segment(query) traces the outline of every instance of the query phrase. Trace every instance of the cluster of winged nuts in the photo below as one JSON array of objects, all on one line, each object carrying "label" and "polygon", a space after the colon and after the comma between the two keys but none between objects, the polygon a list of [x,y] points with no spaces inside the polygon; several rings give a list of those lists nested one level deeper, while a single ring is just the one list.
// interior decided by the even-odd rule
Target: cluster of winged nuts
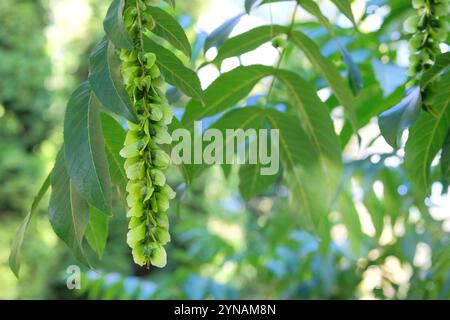
[{"label": "cluster of winged nuts", "polygon": [[166,264],[167,256],[164,247],[170,240],[168,215],[169,201],[175,197],[175,193],[166,182],[166,177],[164,172],[170,164],[170,156],[160,148],[160,144],[171,144],[171,137],[167,130],[167,125],[171,123],[173,115],[166,98],[158,87],[163,83],[160,71],[156,64],[156,55],[150,52],[145,52],[142,39],[142,33],[151,28],[154,24],[150,16],[146,14],[146,3],[139,1],[129,1],[124,11],[125,24],[135,43],[135,49],[131,51],[122,49],[120,53],[122,64],[122,75],[125,83],[126,89],[134,104],[134,110],[138,117],[138,123],[128,123],[128,131],[125,142],[120,154],[125,160],[126,175],[129,180],[126,188],[127,192],[127,202],[129,210],[126,216],[130,218],[127,242],[131,248],[135,263],[141,266],[150,265],[163,268]]},{"label": "cluster of winged nuts", "polygon": [[[440,46],[440,42],[447,40],[448,22],[449,0],[412,0],[413,6],[418,12],[406,20],[404,24],[404,31],[410,34],[413,34],[409,42],[409,46],[411,51],[410,66],[408,74],[412,78],[408,84],[408,88],[418,85],[420,79],[423,73],[432,66],[436,59],[437,55],[441,53]],[[422,96],[423,106],[425,110],[430,110],[436,91],[436,82],[431,82],[426,88],[422,88]]]}]

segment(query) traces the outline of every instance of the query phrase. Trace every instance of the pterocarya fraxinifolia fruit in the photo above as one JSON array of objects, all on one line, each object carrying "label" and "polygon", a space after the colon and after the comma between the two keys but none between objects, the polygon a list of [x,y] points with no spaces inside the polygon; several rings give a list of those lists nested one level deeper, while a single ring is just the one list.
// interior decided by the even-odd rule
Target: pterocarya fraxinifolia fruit
[{"label": "pterocarya fraxinifolia fruit", "polygon": [[123,148],[119,154],[125,159],[125,171],[129,180],[126,188],[127,194],[129,229],[127,236],[127,243],[131,248],[135,263],[141,266],[150,265],[163,268],[166,264],[166,252],[163,246],[170,242],[169,223],[166,212],[169,207],[169,201],[175,197],[175,193],[167,183],[164,171],[170,165],[170,156],[161,149],[159,145],[171,143],[171,137],[167,130],[167,125],[171,123],[173,115],[167,100],[159,88],[164,82],[156,62],[157,57],[153,53],[144,51],[142,36],[154,27],[154,20],[146,10],[151,1],[127,0],[124,10],[124,19],[126,27],[135,44],[134,50],[121,49],[120,56],[122,62],[121,69],[126,89],[134,104],[134,110],[138,116],[138,123],[128,123],[128,131]]}]

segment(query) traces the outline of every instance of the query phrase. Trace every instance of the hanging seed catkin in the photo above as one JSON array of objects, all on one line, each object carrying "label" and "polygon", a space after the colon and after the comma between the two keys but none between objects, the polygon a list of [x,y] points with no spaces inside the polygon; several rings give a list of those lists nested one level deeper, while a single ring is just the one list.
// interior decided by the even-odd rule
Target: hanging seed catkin
[{"label": "hanging seed catkin", "polygon": [[165,267],[167,259],[164,247],[170,240],[168,216],[166,212],[169,207],[169,201],[175,197],[175,193],[167,183],[164,171],[168,168],[170,161],[169,155],[161,149],[160,145],[171,143],[171,138],[166,127],[171,123],[173,115],[167,100],[159,88],[163,81],[160,71],[156,63],[156,55],[150,52],[146,52],[143,46],[143,34],[152,29],[154,24],[151,16],[145,12],[150,1],[128,0],[124,10],[124,19],[126,27],[135,43],[135,49],[131,51],[122,49],[120,53],[122,64],[122,75],[125,83],[126,89],[134,104],[134,109],[139,119],[138,123],[128,123],[128,131],[125,142],[120,154],[125,159],[125,169],[128,180],[126,201],[128,206],[129,230],[127,236],[127,242],[131,249],[135,263],[141,266],[148,265],[159,267]]},{"label": "hanging seed catkin", "polygon": [[[418,13],[410,17],[404,22],[404,29],[406,33],[412,34],[408,44],[411,52],[410,61],[410,66],[408,74],[412,79],[408,83],[408,87],[412,87],[418,85],[423,74],[427,70],[433,65],[437,57],[441,52],[440,43],[447,39],[448,25],[449,0],[412,0],[413,9],[414,7]],[[431,111],[431,107],[436,91],[436,80],[421,90],[423,106],[425,110]]]}]

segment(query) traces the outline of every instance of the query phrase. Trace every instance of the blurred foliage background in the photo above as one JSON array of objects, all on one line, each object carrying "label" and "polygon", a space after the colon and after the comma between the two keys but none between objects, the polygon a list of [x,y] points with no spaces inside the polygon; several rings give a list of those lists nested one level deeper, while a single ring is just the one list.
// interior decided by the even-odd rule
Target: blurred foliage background
[{"label": "blurred foliage background", "polygon": [[[175,170],[169,177],[172,185],[178,186],[178,197],[171,211],[172,240],[168,253],[169,265],[163,270],[136,268],[126,245],[126,222],[123,212],[117,212],[111,224],[110,236],[103,260],[95,262],[95,270],[83,270],[82,290],[70,291],[65,286],[66,268],[76,262],[53,233],[45,215],[45,205],[32,224],[26,239],[22,276],[18,281],[8,268],[7,260],[12,239],[40,184],[50,170],[61,141],[61,126],[66,102],[74,86],[86,78],[89,52],[102,35],[101,24],[110,0],[1,0],[0,8],[0,298],[67,299],[85,298],[96,299],[126,298],[145,299],[184,298],[195,299],[210,298],[225,299],[254,298],[307,299],[355,299],[359,298],[408,299],[450,298],[450,200],[447,195],[448,183],[444,181],[433,184],[433,193],[427,203],[418,203],[409,191],[409,183],[401,167],[401,155],[393,153],[381,139],[374,117],[399,101],[403,94],[408,55],[407,42],[402,38],[401,25],[410,12],[410,0],[357,0],[352,2],[360,32],[352,30],[348,22],[326,1],[320,1],[336,25],[337,34],[361,69],[365,85],[358,99],[358,120],[361,127],[362,147],[350,142],[346,152],[346,173],[350,184],[346,185],[338,209],[330,214],[332,243],[324,255],[320,250],[320,240],[299,226],[299,217],[288,203],[286,187],[278,183],[263,195],[247,202],[240,198],[238,172],[234,169],[226,177],[219,166],[205,171],[188,190]],[[243,8],[242,0],[214,1],[191,0],[178,2],[176,13],[194,44],[197,60],[192,63],[199,66],[203,60],[200,48],[205,35],[221,23],[214,23],[215,16],[235,14],[216,11],[228,1],[237,12]],[[323,54],[338,64],[341,54],[324,28],[306,15],[300,13],[297,24],[321,46]],[[320,88],[325,85],[311,66],[293,48],[289,48],[284,67],[302,70],[303,76]],[[270,9],[257,9],[252,15],[259,19],[288,19],[289,12],[274,4]],[[336,128],[349,131],[348,139],[352,139],[350,130],[342,124],[342,113],[337,110],[334,115]],[[204,84],[219,70],[202,69]],[[353,228],[344,227],[345,219],[353,219]],[[322,88],[318,95],[327,99],[327,90]],[[282,98],[282,92],[275,87],[274,96]],[[182,106],[185,101],[180,100],[176,106]]]}]

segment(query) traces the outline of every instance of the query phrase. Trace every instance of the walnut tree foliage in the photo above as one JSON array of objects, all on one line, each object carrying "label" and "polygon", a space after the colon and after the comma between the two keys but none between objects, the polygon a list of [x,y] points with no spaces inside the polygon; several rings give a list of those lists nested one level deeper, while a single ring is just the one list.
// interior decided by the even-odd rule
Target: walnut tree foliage
[{"label": "walnut tree foliage", "polygon": [[[308,243],[310,251],[297,253],[311,258],[306,265],[314,272],[309,278],[322,284],[319,294],[331,296],[333,279],[318,272],[318,264],[325,265],[350,256],[355,269],[359,258],[367,258],[371,249],[379,252],[371,261],[383,260],[400,247],[404,250],[402,260],[414,265],[415,244],[423,241],[433,248],[433,266],[429,272],[436,285],[432,296],[448,297],[448,290],[439,291],[449,279],[448,235],[436,238],[422,236],[410,219],[412,207],[423,217],[422,222],[433,228],[442,228],[429,215],[427,201],[434,181],[448,187],[449,172],[450,90],[449,54],[442,52],[442,43],[448,43],[448,0],[372,1],[374,5],[391,5],[392,12],[378,31],[361,35],[349,0],[331,0],[351,27],[346,29],[332,23],[314,0],[293,0],[292,20],[284,25],[263,25],[234,36],[230,35],[243,16],[260,7],[270,6],[276,0],[245,0],[242,13],[225,22],[200,42],[191,44],[182,27],[172,14],[175,1],[113,0],[103,23],[105,36],[94,49],[89,59],[90,72],[87,80],[76,89],[68,102],[64,124],[64,142],[51,173],[42,187],[17,235],[10,258],[10,267],[18,275],[20,264],[20,253],[27,227],[41,198],[50,189],[49,219],[55,232],[79,260],[90,266],[87,249],[103,255],[108,236],[108,225],[115,207],[123,207],[130,221],[127,241],[137,265],[164,267],[169,258],[164,247],[178,231],[168,231],[172,221],[165,211],[182,202],[169,185],[165,170],[169,167],[170,131],[180,127],[192,130],[195,121],[211,121],[210,127],[222,130],[266,127],[279,130],[282,168],[277,176],[269,178],[260,175],[258,165],[243,165],[238,168],[240,196],[250,208],[262,197],[282,198],[282,189],[288,190],[283,209],[292,213],[303,232],[294,234],[291,242]],[[222,74],[203,90],[196,72],[206,65],[219,68],[225,59],[239,57],[260,47],[269,42],[278,50],[279,60],[276,65],[242,64]],[[359,160],[351,146],[360,143],[360,132],[377,117],[382,136],[392,147],[392,153],[367,155]],[[406,71],[381,60],[395,60],[387,33],[393,29],[401,33],[402,40],[409,40],[411,65],[406,77],[398,76],[393,90],[384,88],[381,80]],[[179,165],[180,171],[188,191],[207,169],[208,165]],[[331,235],[335,224],[345,225],[348,243],[345,253],[335,247]],[[409,239],[400,237],[391,243],[380,245],[384,231],[401,223]],[[374,228],[372,236],[365,233],[358,213],[361,206],[365,207]],[[301,272],[290,265],[270,261],[272,273]],[[297,20],[297,10],[307,11],[314,19],[314,23]],[[247,254],[269,254],[256,240]],[[208,61],[202,54],[214,47],[218,50],[214,59]],[[330,89],[330,97],[319,99],[318,89]],[[182,117],[172,119],[174,106],[182,108]],[[254,96],[255,87],[267,86],[262,96]],[[369,61],[355,57],[362,46]],[[381,196],[374,190],[375,183],[382,183],[384,192]],[[402,27],[395,15],[409,16]],[[341,128],[337,129],[336,113],[342,113]],[[389,48],[384,56],[379,48],[380,41]],[[357,202],[353,190],[357,184],[361,195]],[[400,166],[383,165],[393,159],[400,162]],[[221,165],[225,176],[230,174],[230,167]],[[408,140],[400,136],[405,129],[409,129]],[[282,261],[289,254],[277,251]],[[214,242],[226,253],[231,249]],[[311,68],[304,68],[306,60]]]}]

